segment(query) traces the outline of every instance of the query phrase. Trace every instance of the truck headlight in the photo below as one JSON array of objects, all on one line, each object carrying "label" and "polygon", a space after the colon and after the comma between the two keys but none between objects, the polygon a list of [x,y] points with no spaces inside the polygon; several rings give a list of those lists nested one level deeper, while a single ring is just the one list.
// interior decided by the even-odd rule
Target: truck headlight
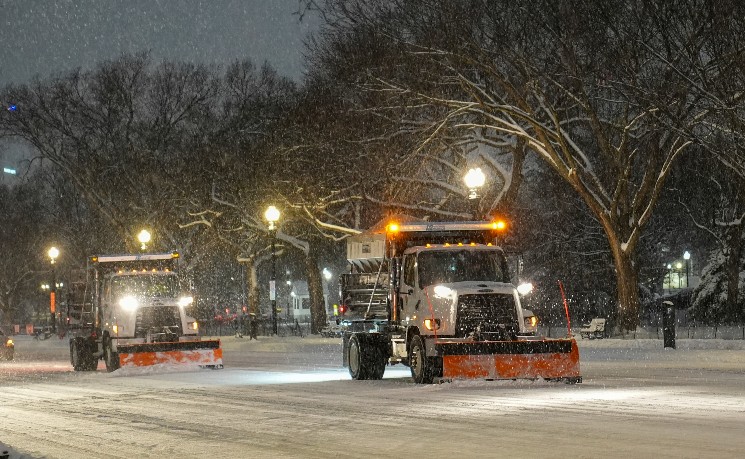
[{"label": "truck headlight", "polygon": [[183,307],[185,307],[193,303],[193,297],[191,296],[184,296],[179,298],[178,302],[178,306]]},{"label": "truck headlight", "polygon": [[137,299],[133,296],[125,296],[119,300],[119,304],[122,309],[129,311],[133,311],[138,307],[139,303]]},{"label": "truck headlight", "polygon": [[451,298],[453,294],[453,290],[446,286],[442,285],[438,285],[433,288],[433,291],[435,295],[435,297],[442,298]]}]

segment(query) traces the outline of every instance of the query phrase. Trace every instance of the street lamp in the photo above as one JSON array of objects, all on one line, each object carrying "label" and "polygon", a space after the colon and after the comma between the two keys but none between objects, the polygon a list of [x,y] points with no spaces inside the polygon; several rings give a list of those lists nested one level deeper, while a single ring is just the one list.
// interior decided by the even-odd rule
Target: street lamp
[{"label": "street lamp", "polygon": [[667,281],[668,290],[668,294],[672,288],[672,265],[668,263],[666,266],[667,270],[667,276],[668,282]]},{"label": "street lamp", "polygon": [[51,260],[52,270],[52,278],[50,286],[50,312],[52,323],[52,331],[56,333],[56,270],[55,263],[60,253],[58,249],[53,246],[48,250],[47,254]]},{"label": "street lamp", "polygon": [[464,181],[469,191],[468,198],[472,203],[472,211],[474,214],[474,219],[478,209],[478,204],[476,200],[479,198],[478,189],[482,187],[485,183],[486,177],[480,168],[471,168],[464,177]]},{"label": "street lamp", "polygon": [[689,286],[689,272],[690,260],[691,256],[690,252],[686,250],[683,255],[686,265],[686,288],[690,287]]},{"label": "street lamp", "polygon": [[269,224],[268,228],[271,234],[271,253],[272,267],[270,285],[270,296],[272,311],[272,318],[273,334],[278,335],[276,300],[276,260],[275,252],[276,230],[276,224],[280,217],[280,211],[275,206],[271,205],[265,210],[264,217]]},{"label": "street lamp", "polygon": [[322,274],[327,283],[327,291],[325,297],[325,307],[327,315],[329,314],[329,306],[331,299],[330,300],[331,294],[331,280],[334,274],[327,268],[322,269]]},{"label": "street lamp", "polygon": [[676,268],[678,272],[678,287],[680,290],[681,286],[681,277],[682,267],[682,263],[678,262],[676,264]]},{"label": "street lamp", "polygon": [[138,234],[137,238],[141,245],[140,247],[142,251],[146,250],[147,246],[151,239],[151,235],[149,231],[148,231],[144,229]]}]

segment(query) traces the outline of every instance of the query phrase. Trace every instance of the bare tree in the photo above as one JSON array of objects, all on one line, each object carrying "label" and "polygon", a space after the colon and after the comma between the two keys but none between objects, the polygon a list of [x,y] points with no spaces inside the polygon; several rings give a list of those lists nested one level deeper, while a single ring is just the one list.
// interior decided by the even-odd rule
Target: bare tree
[{"label": "bare tree", "polygon": [[[424,0],[416,2],[328,2],[329,28],[340,33],[368,28],[406,48],[407,70],[370,75],[368,87],[408,100],[408,109],[420,111],[419,127],[429,121],[427,143],[435,142],[445,127],[468,132],[483,130],[517,138],[542,159],[582,198],[605,232],[616,269],[620,324],[624,330],[636,328],[639,310],[638,271],[635,255],[643,229],[649,220],[674,160],[698,141],[692,135],[716,112],[695,82],[703,76],[717,82],[722,74],[716,65],[726,65],[733,56],[720,53],[722,61],[712,61],[705,51],[716,38],[715,23],[728,13],[708,3],[692,1],[679,6],[660,2],[563,2],[463,2],[457,3]],[[697,6],[706,6],[703,16]]]}]

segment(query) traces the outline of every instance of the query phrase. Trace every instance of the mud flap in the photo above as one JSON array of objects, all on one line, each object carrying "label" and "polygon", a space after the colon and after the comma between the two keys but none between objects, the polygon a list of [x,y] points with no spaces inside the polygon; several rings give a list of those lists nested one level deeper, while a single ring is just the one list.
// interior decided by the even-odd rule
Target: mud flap
[{"label": "mud flap", "polygon": [[117,350],[119,357],[120,367],[147,366],[162,364],[187,364],[218,368],[223,368],[222,351],[219,340],[209,340],[205,341],[190,341],[134,344],[118,345]]},{"label": "mud flap", "polygon": [[573,383],[581,382],[578,348],[575,339],[556,339],[550,340],[510,341],[465,343],[436,343],[436,350],[443,358],[443,379],[536,379],[563,380]]}]

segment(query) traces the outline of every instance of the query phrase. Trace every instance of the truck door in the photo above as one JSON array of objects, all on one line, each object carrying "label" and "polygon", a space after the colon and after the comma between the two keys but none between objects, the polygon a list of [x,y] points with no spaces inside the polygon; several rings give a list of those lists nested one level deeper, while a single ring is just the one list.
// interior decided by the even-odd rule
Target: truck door
[{"label": "truck door", "polygon": [[407,318],[411,318],[418,314],[421,314],[423,305],[421,292],[417,285],[418,285],[416,273],[417,272],[416,257],[416,253],[404,255],[402,271],[401,287],[400,290],[402,298],[402,321],[408,323]]}]

